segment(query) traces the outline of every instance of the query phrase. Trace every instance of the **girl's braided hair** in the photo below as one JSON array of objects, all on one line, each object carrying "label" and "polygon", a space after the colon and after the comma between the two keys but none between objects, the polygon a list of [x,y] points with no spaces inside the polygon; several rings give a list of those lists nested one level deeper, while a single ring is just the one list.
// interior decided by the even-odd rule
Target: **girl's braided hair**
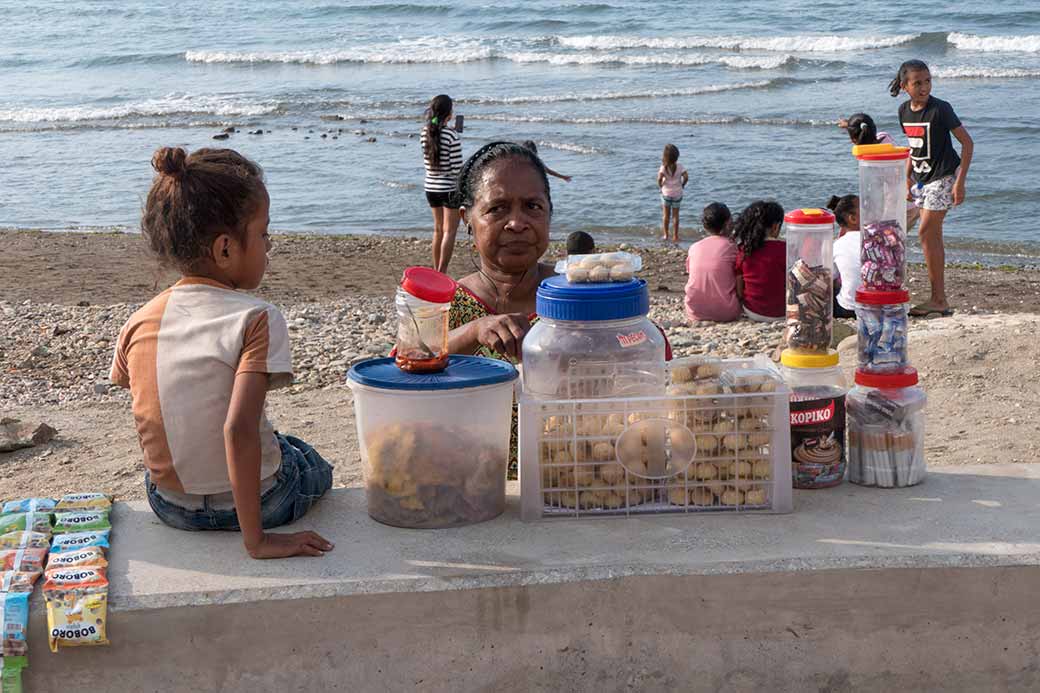
[{"label": "girl's braided hair", "polygon": [[906,61],[901,64],[896,76],[889,84],[889,92],[892,97],[897,97],[906,81],[910,72],[915,71],[929,71],[928,65],[920,60],[912,59]]},{"label": "girl's braided hair", "polygon": [[487,167],[497,161],[515,158],[524,160],[534,167],[542,180],[551,213],[552,205],[548,176],[544,165],[536,153],[528,148],[516,143],[503,141],[496,141],[485,145],[472,154],[462,166],[458,175],[456,193],[460,207],[471,208],[475,202],[484,171]]},{"label": "girl's braided hair", "polygon": [[745,255],[749,255],[763,246],[770,230],[774,225],[783,221],[784,213],[782,206],[773,201],[766,201],[760,200],[752,203],[739,214],[734,223],[732,237],[739,249],[743,251]]}]

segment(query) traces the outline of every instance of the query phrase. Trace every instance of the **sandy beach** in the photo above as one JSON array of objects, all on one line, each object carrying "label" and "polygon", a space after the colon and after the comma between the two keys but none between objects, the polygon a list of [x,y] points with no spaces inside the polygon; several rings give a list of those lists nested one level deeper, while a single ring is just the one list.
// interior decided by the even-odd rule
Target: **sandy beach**
[{"label": "sandy beach", "polygon": [[[127,393],[106,384],[113,342],[128,315],[176,277],[157,270],[138,235],[23,232],[0,232],[4,253],[0,268],[0,416],[45,421],[58,430],[58,437],[47,445],[0,455],[0,496],[49,495],[88,487],[127,498],[143,498],[143,469]],[[394,319],[390,297],[404,267],[428,262],[428,240],[381,236],[277,236],[269,272],[258,294],[282,307],[290,326],[298,383],[269,397],[269,414],[278,429],[307,439],[335,464],[336,486],[360,486],[361,474],[350,392],[342,378],[353,362],[387,352],[393,340]],[[928,465],[1035,461],[1040,450],[1040,420],[1036,413],[1040,384],[1034,374],[1040,351],[1035,335],[1040,325],[1040,271],[951,267],[947,274],[955,316],[912,323],[911,353],[929,397]],[[711,353],[725,356],[772,352],[780,338],[780,327],[747,322],[689,325],[682,314],[683,250],[675,247],[640,248],[652,294],[652,317],[666,329],[677,355]],[[472,246],[461,240],[450,270],[457,278],[473,270]],[[927,285],[922,266],[911,267],[910,289],[917,299]],[[844,343],[841,357],[846,368],[855,361],[854,343]],[[560,246],[552,246],[549,257],[560,255]]]}]

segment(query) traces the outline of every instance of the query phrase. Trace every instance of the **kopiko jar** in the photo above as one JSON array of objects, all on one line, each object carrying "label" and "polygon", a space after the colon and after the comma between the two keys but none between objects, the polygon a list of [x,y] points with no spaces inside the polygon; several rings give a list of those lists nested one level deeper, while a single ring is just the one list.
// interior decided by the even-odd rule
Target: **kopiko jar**
[{"label": "kopiko jar", "polygon": [[859,160],[861,252],[861,288],[870,291],[894,291],[902,289],[905,277],[906,207],[906,164],[910,148],[885,144],[875,145],[858,145],[853,147],[853,155]]},{"label": "kopiko jar", "polygon": [[909,294],[906,290],[883,292],[858,290],[856,294],[856,308],[858,327],[858,364],[860,370],[870,373],[886,373],[901,372],[909,366],[908,343],[908,316]]},{"label": "kopiko jar", "polygon": [[395,303],[398,319],[398,328],[395,353],[395,364],[402,370],[414,373],[424,373],[442,371],[448,364],[448,321],[450,305],[457,287],[456,282],[446,275],[426,267],[410,267],[405,270],[401,284],[396,292]]},{"label": "kopiko jar", "polygon": [[833,257],[834,215],[823,209],[798,209],[785,215],[787,267],[787,297],[785,341],[788,348],[803,353],[815,353],[826,354],[830,346],[832,330],[833,304]]},{"label": "kopiko jar", "polygon": [[622,282],[598,283],[570,283],[565,276],[554,276],[542,281],[537,291],[536,310],[539,318],[522,341],[523,387],[527,394],[540,398],[577,399],[665,394],[665,340],[663,334],[648,318],[649,292],[645,280],[635,279]]},{"label": "kopiko jar", "polygon": [[845,401],[847,388],[837,352],[832,351],[822,354],[803,354],[787,349],[781,354],[782,374],[791,391],[790,410],[793,486],[799,489],[814,489],[834,486],[843,482],[846,466],[845,443]]},{"label": "kopiko jar", "polygon": [[848,425],[849,481],[860,485],[893,488],[912,486],[923,480],[926,470],[924,451],[926,394],[918,385],[918,376],[915,369],[907,368],[897,373],[877,374],[856,370],[855,386],[847,395]]}]

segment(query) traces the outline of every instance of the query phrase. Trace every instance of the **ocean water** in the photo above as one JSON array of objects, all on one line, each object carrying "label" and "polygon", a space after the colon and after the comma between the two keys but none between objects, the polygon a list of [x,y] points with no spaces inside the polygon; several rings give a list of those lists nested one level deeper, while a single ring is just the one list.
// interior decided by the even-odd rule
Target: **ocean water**
[{"label": "ocean water", "polygon": [[[1008,0],[989,4],[935,0],[923,8],[889,0],[864,5],[826,0],[677,3],[643,0],[596,2],[454,0],[440,3],[141,0],[35,3],[0,2],[5,28],[0,57],[0,228],[135,229],[151,176],[149,158],[158,145],[231,146],[256,159],[266,169],[272,198],[272,226],[276,231],[317,233],[425,231],[431,218],[422,191],[422,162],[417,136],[426,102],[437,93],[449,93],[466,119],[464,154],[493,139],[536,140],[545,163],[575,180],[553,182],[555,236],[580,228],[620,238],[650,239],[661,215],[655,177],[664,143],[675,143],[691,176],[683,207],[684,227],[692,231],[702,205],[718,199],[737,211],[755,198],[774,197],[787,208],[821,205],[832,195],[857,191],[857,169],[836,118],[863,110],[902,139],[887,85],[901,61],[913,57],[930,63],[935,77],[934,94],[951,102],[977,143],[968,184],[968,202],[950,214],[945,227],[954,258],[1033,264],[1040,262],[1034,225],[1040,176],[1040,126],[1034,105],[1040,100],[1040,3]],[[222,144],[211,138],[228,125],[240,129]]]}]

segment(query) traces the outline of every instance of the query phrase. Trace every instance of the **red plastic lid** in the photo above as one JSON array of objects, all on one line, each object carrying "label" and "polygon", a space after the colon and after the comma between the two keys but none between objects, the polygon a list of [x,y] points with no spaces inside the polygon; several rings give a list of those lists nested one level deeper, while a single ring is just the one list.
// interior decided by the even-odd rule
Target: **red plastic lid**
[{"label": "red plastic lid", "polygon": [[855,374],[855,383],[863,386],[882,389],[896,389],[914,386],[918,384],[918,374],[915,368],[909,367],[900,372],[894,373],[867,373],[857,368]]},{"label": "red plastic lid", "polygon": [[867,154],[858,156],[857,159],[865,161],[889,161],[904,160],[909,157],[909,149],[905,151],[882,154]]},{"label": "red plastic lid", "polygon": [[801,208],[787,213],[784,217],[784,221],[791,224],[805,225],[824,224],[829,224],[833,225],[835,221],[835,216],[829,211],[825,209],[815,208]]},{"label": "red plastic lid", "polygon": [[457,288],[456,282],[448,276],[427,267],[409,267],[404,270],[401,286],[406,292],[419,299],[433,303],[451,303]]},{"label": "red plastic lid", "polygon": [[871,291],[860,289],[855,292],[855,302],[870,305],[889,305],[907,303],[911,300],[908,290],[882,291]]}]

